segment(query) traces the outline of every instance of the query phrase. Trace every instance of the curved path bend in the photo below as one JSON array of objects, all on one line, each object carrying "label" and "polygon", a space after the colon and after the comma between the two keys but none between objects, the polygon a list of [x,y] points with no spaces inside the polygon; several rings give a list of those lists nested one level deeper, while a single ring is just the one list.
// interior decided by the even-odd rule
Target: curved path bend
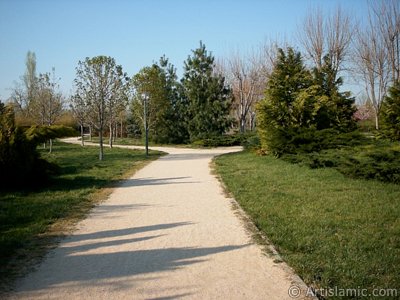
[{"label": "curved path bend", "polygon": [[[227,198],[219,182],[211,173],[209,165],[213,156],[241,150],[240,148],[188,149],[153,147],[169,154],[149,164],[123,183],[103,202],[94,208],[85,220],[79,222],[73,234],[63,240],[56,249],[52,250],[34,272],[19,281],[11,299],[208,299],[289,299],[288,290],[292,283],[301,284],[291,270],[283,263],[276,263],[252,239],[243,222],[232,208],[232,199]],[[78,142],[70,138],[69,142]]]}]

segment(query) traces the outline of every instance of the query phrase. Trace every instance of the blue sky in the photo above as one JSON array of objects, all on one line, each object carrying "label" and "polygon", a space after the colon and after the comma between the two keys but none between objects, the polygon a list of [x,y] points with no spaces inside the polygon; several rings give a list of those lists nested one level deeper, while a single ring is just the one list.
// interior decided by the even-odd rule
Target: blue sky
[{"label": "blue sky", "polygon": [[68,95],[72,90],[72,83],[75,76],[75,68],[79,60],[98,55],[113,56],[130,76],[165,54],[178,69],[178,75],[182,74],[183,62],[201,39],[215,56],[222,57],[237,49],[245,51],[258,46],[264,41],[270,39],[280,39],[295,40],[297,29],[308,11],[314,7],[320,7],[327,11],[334,10],[338,4],[352,15],[359,17],[366,17],[367,9],[367,0],[201,0],[111,0],[107,1],[97,0],[0,0],[0,99],[5,100],[9,97],[13,82],[18,80],[25,70],[25,60],[27,51],[32,51],[36,53],[38,73],[50,72],[54,66],[57,77],[61,77],[61,90]]}]

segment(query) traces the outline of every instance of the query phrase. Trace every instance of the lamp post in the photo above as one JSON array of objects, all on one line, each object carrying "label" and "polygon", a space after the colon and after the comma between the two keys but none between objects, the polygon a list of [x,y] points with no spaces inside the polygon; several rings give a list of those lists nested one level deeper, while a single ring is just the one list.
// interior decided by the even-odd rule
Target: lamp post
[{"label": "lamp post", "polygon": [[144,120],[145,138],[145,144],[146,158],[148,155],[148,118],[148,98],[149,98],[147,94],[145,93],[143,94],[142,94],[144,105]]}]

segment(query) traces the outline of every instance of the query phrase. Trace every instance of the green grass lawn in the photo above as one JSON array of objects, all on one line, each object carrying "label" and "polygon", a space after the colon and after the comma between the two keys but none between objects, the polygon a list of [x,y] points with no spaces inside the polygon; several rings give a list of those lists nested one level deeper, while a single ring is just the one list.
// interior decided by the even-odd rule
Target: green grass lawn
[{"label": "green grass lawn", "polygon": [[283,258],[303,279],[307,284],[319,288],[393,288],[400,289],[400,185],[390,184],[374,181],[349,179],[334,169],[311,169],[305,166],[296,165],[268,156],[258,156],[249,152],[219,156],[215,161],[216,170],[229,190],[258,227],[274,245]]},{"label": "green grass lawn", "polygon": [[0,192],[0,280],[7,279],[18,267],[18,262],[33,256],[38,252],[42,255],[40,248],[44,248],[54,241],[53,237],[61,233],[51,229],[57,224],[64,230],[66,225],[83,217],[94,204],[105,197],[108,193],[102,188],[112,187],[121,180],[143,166],[147,161],[151,161],[160,156],[159,152],[150,152],[150,157],[146,158],[144,152],[117,148],[111,149],[105,148],[104,161],[98,161],[98,147],[84,147],[57,142],[54,146],[52,154],[47,153],[47,150],[40,150],[42,157],[60,166],[59,175],[55,176],[43,187],[32,190],[24,190]]}]

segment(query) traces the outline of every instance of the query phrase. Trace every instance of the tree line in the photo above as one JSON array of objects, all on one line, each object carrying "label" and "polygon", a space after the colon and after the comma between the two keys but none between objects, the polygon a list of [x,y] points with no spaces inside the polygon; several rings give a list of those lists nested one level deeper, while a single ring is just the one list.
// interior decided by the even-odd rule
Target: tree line
[{"label": "tree line", "polygon": [[103,157],[103,138],[106,127],[108,131],[110,147],[120,119],[129,119],[131,133],[148,131],[152,141],[159,143],[185,143],[220,135],[227,131],[233,122],[230,116],[230,110],[233,99],[232,93],[223,76],[215,71],[215,59],[201,41],[199,47],[192,52],[185,62],[183,78],[179,81],[177,77],[175,68],[164,55],[158,62],[143,68],[130,79],[113,58],[104,56],[89,58],[78,63],[77,74],[75,81],[75,93],[71,99],[71,108],[80,124],[83,144],[83,130],[85,126],[94,128],[99,133],[100,143],[100,161]]},{"label": "tree line", "polygon": [[355,85],[363,92],[356,107],[369,114],[356,113],[357,118],[361,115],[370,118],[374,118],[375,128],[380,130],[380,118],[385,100],[391,87],[395,86],[399,80],[400,70],[400,4],[397,0],[368,1],[368,14],[364,20],[358,20],[339,7],[334,11],[325,11],[320,8],[311,9],[299,26],[293,41],[277,41],[267,42],[254,50],[245,53],[237,51],[221,60],[222,70],[232,88],[235,99],[233,106],[240,131],[250,130],[254,127],[256,103],[265,97],[265,90],[272,72],[276,64],[280,48],[285,49],[289,48],[296,49],[301,52],[304,64],[310,69],[321,70],[327,58],[329,58],[334,79],[341,77],[342,82]]},{"label": "tree line", "polygon": [[[155,143],[186,143],[214,137],[229,132],[241,132],[252,131],[258,128],[262,136],[267,127],[272,126],[271,120],[266,119],[265,111],[279,118],[278,122],[286,132],[285,122],[294,128],[307,126],[319,130],[332,128],[344,131],[354,129],[356,118],[371,117],[371,109],[376,129],[382,129],[392,138],[398,138],[398,99],[400,63],[399,35],[400,31],[399,2],[392,0],[369,3],[369,13],[364,22],[359,22],[339,8],[331,14],[320,9],[312,10],[305,18],[297,34],[297,47],[286,43],[270,42],[247,54],[238,51],[228,57],[216,59],[203,43],[189,55],[184,64],[184,74],[179,80],[174,65],[164,56],[157,62],[143,68],[130,78],[117,63],[114,58],[103,56],[88,58],[78,63],[73,95],[69,100],[69,107],[63,106],[65,100],[57,89],[57,82],[54,72],[36,75],[34,53],[29,52],[27,56],[27,69],[20,86],[14,89],[12,99],[16,106],[17,119],[25,116],[35,120],[37,124],[53,124],[60,116],[60,111],[70,109],[81,128],[82,140],[85,128],[99,133],[101,146],[104,134],[109,136],[110,147],[117,135],[127,134],[142,136],[147,131]],[[344,78],[351,78],[365,90],[366,103],[355,105],[355,98],[348,92],[342,92]],[[278,92],[279,81],[286,87]]]}]

